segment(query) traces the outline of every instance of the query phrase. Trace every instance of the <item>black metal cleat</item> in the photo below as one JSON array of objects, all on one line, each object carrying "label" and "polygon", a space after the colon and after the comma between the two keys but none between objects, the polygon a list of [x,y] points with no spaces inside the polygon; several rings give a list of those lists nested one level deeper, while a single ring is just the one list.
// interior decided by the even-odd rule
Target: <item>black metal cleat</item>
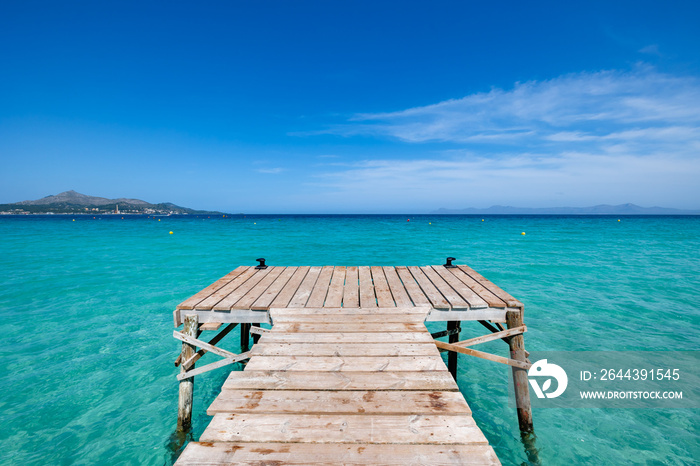
[{"label": "black metal cleat", "polygon": [[452,264],[452,261],[457,260],[453,257],[448,257],[446,258],[446,262],[443,266],[446,268],[456,268],[456,266]]},{"label": "black metal cleat", "polygon": [[259,265],[254,268],[256,269],[265,269],[268,267],[265,263],[265,258],[259,258],[255,260],[259,262]]}]

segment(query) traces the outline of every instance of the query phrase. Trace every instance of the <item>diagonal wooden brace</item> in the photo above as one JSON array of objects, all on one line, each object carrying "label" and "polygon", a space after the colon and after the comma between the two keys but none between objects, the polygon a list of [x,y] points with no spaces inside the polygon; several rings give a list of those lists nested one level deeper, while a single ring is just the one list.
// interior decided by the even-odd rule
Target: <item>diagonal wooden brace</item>
[{"label": "diagonal wooden brace", "polygon": [[202,348],[219,355],[225,358],[233,358],[237,356],[236,354],[222,349],[203,341],[184,334],[175,330],[173,333],[174,338],[175,338],[191,345],[196,346]]},{"label": "diagonal wooden brace", "polygon": [[437,347],[446,350],[469,355],[488,360],[512,366],[521,369],[528,370],[532,365],[527,363],[508,358],[503,357],[480,351],[462,347],[436,340],[433,340]]},{"label": "diagonal wooden brace", "polygon": [[527,331],[527,327],[524,325],[517,327],[497,332],[491,334],[473,338],[466,340],[460,341],[452,344],[456,346],[460,346],[465,347],[474,345],[486,342],[504,338],[525,333]]},{"label": "diagonal wooden brace", "polygon": [[[201,349],[183,363],[182,360],[182,355],[179,356],[175,362],[176,368],[181,362],[186,371],[198,360],[205,354],[208,352],[206,349]],[[232,330],[239,324],[233,323],[228,325],[220,332],[209,341],[209,345],[215,345],[228,334]]]},{"label": "diagonal wooden brace", "polygon": [[[187,379],[196,375],[246,359],[250,358],[249,352],[239,354],[235,354],[217,347],[193,337],[189,336],[175,330],[172,335],[177,339],[194,346],[200,347],[204,350],[212,352],[226,358],[223,360],[182,373],[178,374],[177,379],[182,380]],[[190,362],[198,353],[197,353],[182,366],[186,369],[195,361]]]},{"label": "diagonal wooden brace", "polygon": [[251,358],[250,352],[246,352],[235,356],[231,358],[226,358],[222,360],[212,363],[206,365],[177,375],[177,380],[182,380],[222,367],[247,359]]}]

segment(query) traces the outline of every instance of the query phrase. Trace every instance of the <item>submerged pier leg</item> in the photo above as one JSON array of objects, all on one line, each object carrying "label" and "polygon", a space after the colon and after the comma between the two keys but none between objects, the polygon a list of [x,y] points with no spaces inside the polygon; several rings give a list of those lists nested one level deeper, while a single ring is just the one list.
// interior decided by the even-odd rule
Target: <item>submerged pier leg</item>
[{"label": "submerged pier leg", "polygon": [[241,328],[240,326],[241,332],[240,338],[241,344],[241,351],[244,352],[248,351],[250,348],[249,341],[249,337],[251,325],[250,323],[241,323]]},{"label": "submerged pier leg", "polygon": [[[459,336],[461,328],[461,321],[447,321],[447,331],[449,336],[448,343],[455,343],[459,341]],[[451,374],[456,381],[457,377],[458,353],[453,351],[448,351],[448,369]]]},{"label": "submerged pier leg", "polygon": [[[533,432],[533,423],[527,375],[527,371],[513,366],[512,370],[517,411],[520,430],[524,434]],[[510,353],[511,358],[520,361],[526,362],[527,360],[524,344],[524,338],[522,334],[511,336],[509,341]],[[519,310],[507,312],[506,319],[508,329],[523,326],[522,309]]]},{"label": "submerged pier leg", "polygon": [[[188,431],[191,427],[193,399],[194,376],[180,381],[179,386],[179,395],[178,410],[177,429],[181,431]],[[198,315],[190,315],[185,317],[184,324],[183,334],[196,338],[198,335]],[[182,344],[181,361],[186,361],[194,355],[196,351],[196,347],[184,342]],[[195,367],[193,365],[187,369],[181,365],[181,374]]]}]

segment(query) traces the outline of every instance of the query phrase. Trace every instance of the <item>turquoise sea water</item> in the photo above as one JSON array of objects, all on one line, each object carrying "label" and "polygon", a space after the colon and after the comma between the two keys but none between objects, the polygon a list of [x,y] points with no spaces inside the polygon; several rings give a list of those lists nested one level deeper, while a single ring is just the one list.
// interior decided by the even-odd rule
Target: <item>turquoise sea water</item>
[{"label": "turquoise sea water", "polygon": [[[181,347],[172,337],[172,311],[175,305],[241,264],[255,265],[254,258],[265,257],[270,265],[440,265],[448,254],[473,267],[526,304],[526,347],[530,350],[697,350],[700,346],[700,313],[696,307],[700,281],[700,217],[604,217],[484,217],[433,216],[385,216],[250,216],[226,218],[179,218],[145,219],[48,217],[0,218],[0,305],[2,345],[0,351],[0,464],[170,464],[177,454],[178,440],[173,434],[176,420],[177,389],[175,361]],[[544,409],[533,412],[541,464],[697,464],[700,458],[700,409]],[[504,464],[527,464],[528,458],[520,439],[515,412],[507,403],[510,370],[505,366],[460,355],[458,381],[478,423]],[[228,374],[224,368],[196,378],[193,438],[197,438],[211,419],[204,414]],[[482,345],[483,350],[507,355],[505,344],[499,341]],[[465,337],[484,334],[479,324],[463,324]],[[223,347],[236,351],[239,344],[237,335],[225,338]],[[431,329],[440,330],[445,324],[430,324]]]}]

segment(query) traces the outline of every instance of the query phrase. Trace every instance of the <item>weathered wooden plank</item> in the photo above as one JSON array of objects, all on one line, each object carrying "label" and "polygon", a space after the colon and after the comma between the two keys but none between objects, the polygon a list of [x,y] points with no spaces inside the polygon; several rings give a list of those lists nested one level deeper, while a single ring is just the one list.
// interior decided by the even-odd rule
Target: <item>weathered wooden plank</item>
[{"label": "weathered wooden plank", "polygon": [[405,288],[394,267],[388,266],[384,266],[383,268],[387,282],[396,305],[398,308],[412,306],[413,304]]},{"label": "weathered wooden plank", "polygon": [[477,281],[483,286],[495,295],[504,301],[505,301],[508,307],[515,307],[522,308],[523,304],[489,280],[477,272],[467,265],[459,265],[458,267],[467,274]]},{"label": "weathered wooden plank", "polygon": [[272,333],[278,332],[295,333],[350,333],[357,332],[361,333],[376,332],[380,333],[391,332],[424,332],[426,328],[424,324],[420,323],[391,322],[379,326],[371,323],[366,324],[362,323],[330,322],[324,322],[312,323],[300,322],[290,323],[281,322],[273,326]]},{"label": "weathered wooden plank", "polygon": [[[446,268],[443,266],[432,266],[431,269],[436,273],[455,291],[468,303],[470,308],[477,309],[489,307],[486,301],[479,296],[476,292],[467,286]],[[453,304],[453,308],[458,307]]]},{"label": "weathered wooden plank", "polygon": [[182,315],[198,315],[200,320],[205,321],[209,320],[218,322],[227,323],[270,323],[268,312],[257,310],[259,311],[235,309],[233,310],[219,310],[215,311],[209,310],[181,310]]},{"label": "weathered wooden plank", "polygon": [[281,274],[285,271],[286,267],[270,267],[270,271],[258,284],[253,287],[230,308],[233,309],[250,309],[255,301],[262,297],[263,293],[272,285]]},{"label": "weathered wooden plank", "polygon": [[321,323],[325,322],[334,323],[346,322],[351,323],[366,323],[375,322],[379,323],[386,322],[404,322],[421,323],[425,321],[425,317],[421,314],[410,314],[402,315],[394,313],[364,313],[362,314],[354,313],[348,314],[317,314],[313,315],[305,314],[298,315],[282,314],[278,314],[275,316],[271,316],[274,323],[288,322],[296,322]]},{"label": "weathered wooden plank", "polygon": [[267,276],[276,267],[269,267],[266,269],[253,269],[256,273],[247,280],[223,299],[213,306],[212,307],[213,310],[231,310],[236,303],[238,301],[249,291]]},{"label": "weathered wooden plank", "polygon": [[251,355],[276,356],[282,355],[291,356],[354,356],[360,354],[364,356],[432,356],[439,355],[437,348],[431,342],[421,343],[388,343],[378,342],[369,345],[365,343],[347,343],[343,342],[322,344],[323,343],[267,343],[259,341],[251,350]]},{"label": "weathered wooden plank", "polygon": [[358,413],[377,414],[472,414],[470,409],[461,393],[452,391],[339,391],[317,390],[289,391],[285,390],[223,390],[208,409],[207,414],[211,416],[220,413],[269,413],[286,414],[293,413],[316,414],[354,414]]},{"label": "weathered wooden plank", "polygon": [[196,304],[198,304],[205,299],[244,272],[250,268],[246,266],[239,266],[231,272],[226,275],[215,282],[181,303],[175,308],[179,309],[192,310]]},{"label": "weathered wooden plank", "polygon": [[471,416],[419,415],[329,415],[303,414],[284,415],[274,414],[216,414],[207,428],[200,437],[200,441],[211,442],[215,441],[325,443],[341,442],[346,443],[370,443],[381,444],[412,443],[435,444],[488,444],[487,440],[477,426]]},{"label": "weathered wooden plank", "polygon": [[447,370],[441,356],[430,356],[366,357],[361,356],[353,357],[306,357],[284,356],[257,356],[250,360],[246,367],[253,370],[317,371],[374,371],[378,372],[387,371],[434,371]]},{"label": "weathered wooden plank", "polygon": [[214,292],[208,297],[194,306],[194,309],[201,310],[210,310],[218,303],[245,283],[249,279],[255,275],[258,271],[253,267],[247,267],[243,272],[228,283]]},{"label": "weathered wooden plank", "polygon": [[200,331],[213,331],[217,330],[222,326],[222,322],[208,322],[201,324],[199,328]]},{"label": "weathered wooden plank", "polygon": [[407,267],[411,274],[419,285],[423,293],[428,299],[433,307],[437,309],[449,309],[450,305],[443,297],[440,292],[423,272],[420,267],[412,266]]},{"label": "weathered wooden plank", "polygon": [[431,304],[427,297],[415,280],[406,266],[397,266],[395,269],[402,282],[405,289],[413,302],[415,306],[430,306]]},{"label": "weathered wooden plank", "polygon": [[370,269],[374,284],[375,292],[377,299],[377,303],[379,307],[392,307],[396,306],[390,290],[382,267],[376,266],[372,266]]},{"label": "weathered wooden plank", "polygon": [[430,312],[426,318],[425,322],[446,321],[478,321],[488,320],[494,322],[506,322],[506,309],[492,308],[483,308],[481,309],[459,310],[434,310]]},{"label": "weathered wooden plank", "polygon": [[428,305],[420,307],[415,307],[411,305],[407,307],[398,308],[396,307],[382,308],[370,308],[372,309],[343,307],[337,308],[312,308],[308,307],[304,308],[270,308],[271,315],[330,315],[334,314],[361,315],[368,315],[377,313],[384,314],[394,314],[399,315],[418,314],[427,315],[432,308]]},{"label": "weathered wooden plank", "polygon": [[480,444],[429,445],[425,444],[403,444],[399,445],[358,443],[353,444],[337,443],[312,444],[306,443],[269,443],[189,442],[184,451],[175,464],[179,466],[219,466],[231,464],[242,465],[322,465],[335,466],[339,464],[351,465],[378,464],[390,466],[423,465],[445,466],[464,465],[501,465],[491,446]]},{"label": "weathered wooden plank", "polygon": [[380,333],[372,332],[368,333],[342,332],[311,333],[299,332],[282,332],[279,331],[267,333],[260,338],[259,343],[358,343],[374,343],[378,342],[387,343],[395,343],[432,342],[433,340],[428,332],[400,332]]},{"label": "weathered wooden plank", "polygon": [[370,268],[367,266],[358,267],[360,295],[360,307],[365,308],[378,308],[376,299],[374,285],[372,279]]},{"label": "weathered wooden plank", "polygon": [[308,272],[287,305],[289,307],[303,307],[307,302],[321,271],[321,267],[316,266],[308,268]]},{"label": "weathered wooden plank", "polygon": [[318,278],[315,283],[310,296],[306,304],[306,307],[316,308],[323,307],[330,284],[330,281],[333,274],[334,266],[324,266],[321,271]]},{"label": "weathered wooden plank", "polygon": [[440,293],[448,302],[453,309],[469,309],[468,303],[437,273],[429,265],[424,267],[420,267],[420,269]]},{"label": "weathered wooden plank", "polygon": [[505,308],[507,307],[506,303],[484,287],[477,281],[471,277],[458,267],[453,268],[447,270],[472,290],[487,303],[489,307],[501,308]]},{"label": "weathered wooden plank", "polygon": [[355,266],[349,266],[346,270],[345,286],[344,284],[342,303],[343,307],[347,307],[356,308],[360,306],[359,293],[359,283],[358,268]]},{"label": "weathered wooden plank", "polygon": [[324,307],[341,307],[342,303],[343,291],[345,281],[346,269],[344,266],[338,266],[334,268],[333,273],[324,305]]},{"label": "weathered wooden plank", "polygon": [[409,371],[391,372],[387,371],[379,372],[358,371],[354,372],[314,372],[292,371],[256,371],[246,367],[245,371],[237,371],[230,374],[223,386],[223,390],[236,389],[269,390],[415,390],[442,391],[459,391],[458,387],[448,371]]},{"label": "weathered wooden plank", "polygon": [[297,269],[284,287],[274,299],[270,305],[270,307],[286,307],[290,301],[294,296],[300,285],[309,271],[310,267],[306,266],[302,266],[297,268]]},{"label": "weathered wooden plank", "polygon": [[297,271],[299,267],[286,267],[284,270],[250,307],[250,309],[257,310],[267,310]]}]

